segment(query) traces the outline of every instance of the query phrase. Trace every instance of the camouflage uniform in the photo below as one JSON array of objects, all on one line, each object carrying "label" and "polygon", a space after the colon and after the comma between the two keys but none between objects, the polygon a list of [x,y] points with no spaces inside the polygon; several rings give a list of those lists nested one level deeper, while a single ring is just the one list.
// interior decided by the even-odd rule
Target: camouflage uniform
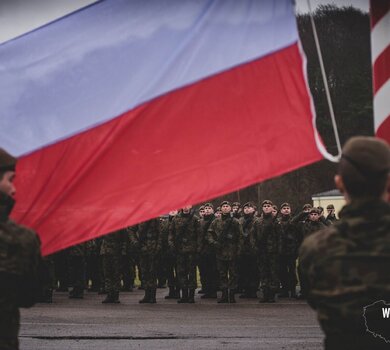
[{"label": "camouflage uniform", "polygon": [[250,298],[256,297],[256,294],[259,283],[258,274],[259,276],[258,269],[257,258],[253,243],[253,238],[256,219],[253,214],[244,214],[239,220],[242,229],[242,233],[240,237],[239,250],[238,270],[239,276],[239,285],[241,286],[243,293],[241,297]]},{"label": "camouflage uniform", "polygon": [[156,303],[157,271],[157,266],[156,266],[161,249],[162,241],[161,243],[160,224],[158,217],[129,228],[129,239],[132,246],[137,248],[138,253],[139,251],[140,264],[142,272],[142,283],[145,289],[145,297],[140,301],[143,302]]},{"label": "camouflage uniform", "polygon": [[158,288],[166,288],[167,281],[168,277],[168,267],[166,258],[168,249],[168,239],[169,229],[167,230],[166,220],[163,216],[159,218],[160,225],[161,245],[161,249],[160,253],[158,257],[157,266],[157,272]]},{"label": "camouflage uniform", "polygon": [[262,301],[268,301],[273,302],[275,294],[279,289],[279,261],[281,245],[281,226],[272,215],[263,213],[263,215],[256,223],[256,233],[253,235],[255,240],[254,245],[257,249],[261,286],[263,293],[263,297]]},{"label": "camouflage uniform", "polygon": [[54,259],[56,285],[58,281],[58,286],[57,291],[64,292],[68,292],[69,281],[69,277],[68,275],[69,271],[68,264],[68,251],[69,250],[65,249],[55,253],[53,257]]},{"label": "camouflage uniform", "polygon": [[356,200],[344,207],[340,214],[340,221],[331,226],[311,235],[304,241],[300,251],[300,265],[301,277],[305,282],[308,303],[317,311],[320,324],[326,336],[325,343],[326,349],[387,349],[389,345],[367,333],[363,315],[363,307],[380,300],[390,301],[390,205],[378,199]]},{"label": "camouflage uniform", "polygon": [[42,287],[39,299],[39,302],[46,303],[52,303],[53,290],[55,289],[56,285],[55,271],[54,256],[51,255],[43,257],[42,261],[41,270],[41,287]]},{"label": "camouflage uniform", "polygon": [[101,269],[99,255],[99,247],[97,239],[93,239],[85,242],[86,248],[86,277],[87,285],[89,281],[91,281],[91,285],[89,290],[97,292],[101,286],[102,281],[101,280]]},{"label": "camouflage uniform", "polygon": [[106,299],[102,302],[107,303],[116,303],[120,301],[118,300],[120,288],[121,257],[125,254],[127,233],[123,230],[119,230],[102,237],[102,241],[100,249],[100,254],[103,259],[103,270],[105,285],[105,289],[108,294]]},{"label": "camouflage uniform", "polygon": [[181,302],[194,302],[194,292],[197,286],[196,277],[197,253],[197,246],[200,233],[200,228],[199,219],[192,213],[185,213],[181,212],[176,216],[174,217],[170,226],[168,241],[169,247],[175,251],[177,255],[177,262],[178,284],[182,292]]},{"label": "camouflage uniform", "polygon": [[20,318],[19,307],[31,307],[38,300],[41,289],[39,271],[41,267],[40,241],[35,233],[25,227],[18,225],[8,218],[8,216],[12,208],[13,199],[0,191],[0,278],[1,282],[0,287],[0,349],[5,350],[13,350],[18,349],[18,337]]},{"label": "camouflage uniform", "polygon": [[164,298],[169,299],[179,299],[179,292],[177,280],[177,259],[176,254],[173,248],[169,248],[168,241],[169,232],[169,228],[173,219],[173,216],[169,216],[167,219],[162,220],[160,224],[162,247],[161,258],[164,265],[165,265],[169,290],[169,294]]},{"label": "camouflage uniform", "polygon": [[296,262],[298,255],[298,249],[299,245],[298,232],[296,226],[291,221],[291,215],[281,215],[279,222],[281,226],[281,244],[280,267],[280,279],[282,287],[282,295],[287,297],[289,293],[291,293],[291,297],[295,297],[296,283],[297,285],[296,268]]},{"label": "camouflage uniform", "polygon": [[237,288],[238,282],[237,261],[238,255],[239,241],[241,234],[241,227],[237,219],[231,217],[230,214],[222,214],[220,218],[215,219],[210,226],[208,233],[208,240],[210,245],[215,248],[216,251],[217,267],[219,275],[220,287],[223,293],[221,301],[227,300],[227,291],[230,290],[230,294],[234,300],[234,292]]},{"label": "camouflage uniform", "polygon": [[68,256],[69,276],[72,287],[73,285],[73,290],[69,294],[69,298],[83,298],[83,294],[85,286],[85,265],[86,247],[86,243],[82,243],[68,248]]},{"label": "camouflage uniform", "polygon": [[[317,231],[322,229],[327,226],[321,220],[315,221],[311,221],[309,218],[310,212],[301,212],[290,221],[295,226],[297,234],[298,250],[301,245],[304,239]],[[300,293],[298,297],[300,299],[305,299],[305,295],[304,292],[305,288],[304,286],[304,282],[299,275],[299,267],[298,269],[298,273],[300,288]],[[311,211],[315,210],[315,208],[312,208]]]},{"label": "camouflage uniform", "polygon": [[326,217],[326,221],[331,224],[333,224],[338,221],[338,220],[335,214],[328,214]]},{"label": "camouflage uniform", "polygon": [[199,268],[201,276],[202,285],[202,289],[205,294],[200,298],[212,298],[216,297],[218,276],[216,257],[215,249],[209,244],[208,237],[208,230],[215,217],[213,214],[206,216],[205,214],[200,221],[200,233],[198,241],[199,264]]},{"label": "camouflage uniform", "polygon": [[133,291],[134,282],[135,278],[135,260],[136,250],[131,245],[128,239],[128,232],[126,229],[126,236],[125,251],[121,258],[121,274],[123,282],[123,286],[122,291]]}]

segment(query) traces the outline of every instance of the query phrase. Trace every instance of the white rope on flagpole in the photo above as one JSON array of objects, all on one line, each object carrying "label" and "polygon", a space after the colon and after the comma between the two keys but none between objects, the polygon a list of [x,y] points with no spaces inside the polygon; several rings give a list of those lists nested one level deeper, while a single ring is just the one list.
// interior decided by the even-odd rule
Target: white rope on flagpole
[{"label": "white rope on flagpole", "polygon": [[338,131],[331,98],[328,82],[324,65],[320,46],[316,28],[311,7],[310,0],[307,1],[309,12],[310,19],[312,27],[313,33],[320,65],[320,67],[324,84],[326,96],[328,104],[335,137],[338,153],[336,156],[331,156],[327,151],[325,155],[321,146],[320,148],[321,153],[329,160],[334,162],[338,162],[340,160],[342,151],[341,149],[341,145]]}]

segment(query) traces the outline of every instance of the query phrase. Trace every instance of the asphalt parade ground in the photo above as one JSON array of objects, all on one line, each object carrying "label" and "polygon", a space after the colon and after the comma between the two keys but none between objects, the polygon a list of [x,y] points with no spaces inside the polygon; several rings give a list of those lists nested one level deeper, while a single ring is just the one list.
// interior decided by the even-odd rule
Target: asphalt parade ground
[{"label": "asphalt parade ground", "polygon": [[323,336],[316,320],[316,315],[304,301],[292,299],[280,299],[274,304],[260,304],[258,300],[242,299],[237,298],[237,304],[217,304],[215,299],[200,299],[197,293],[195,304],[177,304],[176,300],[164,300],[164,296],[168,293],[168,289],[158,289],[157,304],[139,304],[138,300],[142,298],[143,290],[120,293],[121,304],[101,304],[104,296],[86,292],[84,300],[69,299],[67,293],[54,293],[54,304],[38,304],[32,308],[21,310],[20,350],[51,349],[65,350],[76,349],[110,350],[123,349],[192,349],[221,349],[225,350],[236,349],[321,349]]}]

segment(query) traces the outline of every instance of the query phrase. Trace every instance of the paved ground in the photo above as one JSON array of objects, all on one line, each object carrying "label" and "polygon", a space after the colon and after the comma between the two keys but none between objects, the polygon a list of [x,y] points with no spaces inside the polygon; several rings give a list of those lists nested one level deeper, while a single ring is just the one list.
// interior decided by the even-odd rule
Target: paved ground
[{"label": "paved ground", "polygon": [[22,310],[22,323],[20,335],[21,350],[50,349],[63,350],[78,349],[109,350],[124,349],[179,349],[183,350],[214,349],[232,350],[237,349],[286,349],[290,350],[305,349],[321,349],[322,335],[314,313],[304,302],[284,299],[275,304],[260,304],[256,301],[239,299],[237,304],[217,304],[215,300],[206,300],[196,299],[196,304],[177,304],[175,300],[163,300],[168,289],[158,289],[157,304],[151,305],[138,304],[138,300],[142,297],[144,291],[120,294],[121,304],[114,305],[100,304],[103,297],[93,293],[88,293],[84,300],[69,300],[66,293],[55,293],[53,305],[40,304],[30,309]]}]

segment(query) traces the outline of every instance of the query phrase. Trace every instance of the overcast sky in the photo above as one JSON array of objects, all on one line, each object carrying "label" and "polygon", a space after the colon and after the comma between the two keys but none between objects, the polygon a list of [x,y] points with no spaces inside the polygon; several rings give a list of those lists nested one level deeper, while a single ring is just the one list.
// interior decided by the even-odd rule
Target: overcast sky
[{"label": "overcast sky", "polygon": [[[38,27],[63,16],[78,9],[96,1],[97,0],[0,0],[0,43],[8,40]],[[369,8],[369,0],[336,0],[332,1],[318,0],[310,0],[311,6],[313,10],[320,4],[327,4],[332,3],[338,6],[353,6],[361,9],[367,12]],[[296,0],[296,8],[299,13],[308,12],[307,0]]]}]

